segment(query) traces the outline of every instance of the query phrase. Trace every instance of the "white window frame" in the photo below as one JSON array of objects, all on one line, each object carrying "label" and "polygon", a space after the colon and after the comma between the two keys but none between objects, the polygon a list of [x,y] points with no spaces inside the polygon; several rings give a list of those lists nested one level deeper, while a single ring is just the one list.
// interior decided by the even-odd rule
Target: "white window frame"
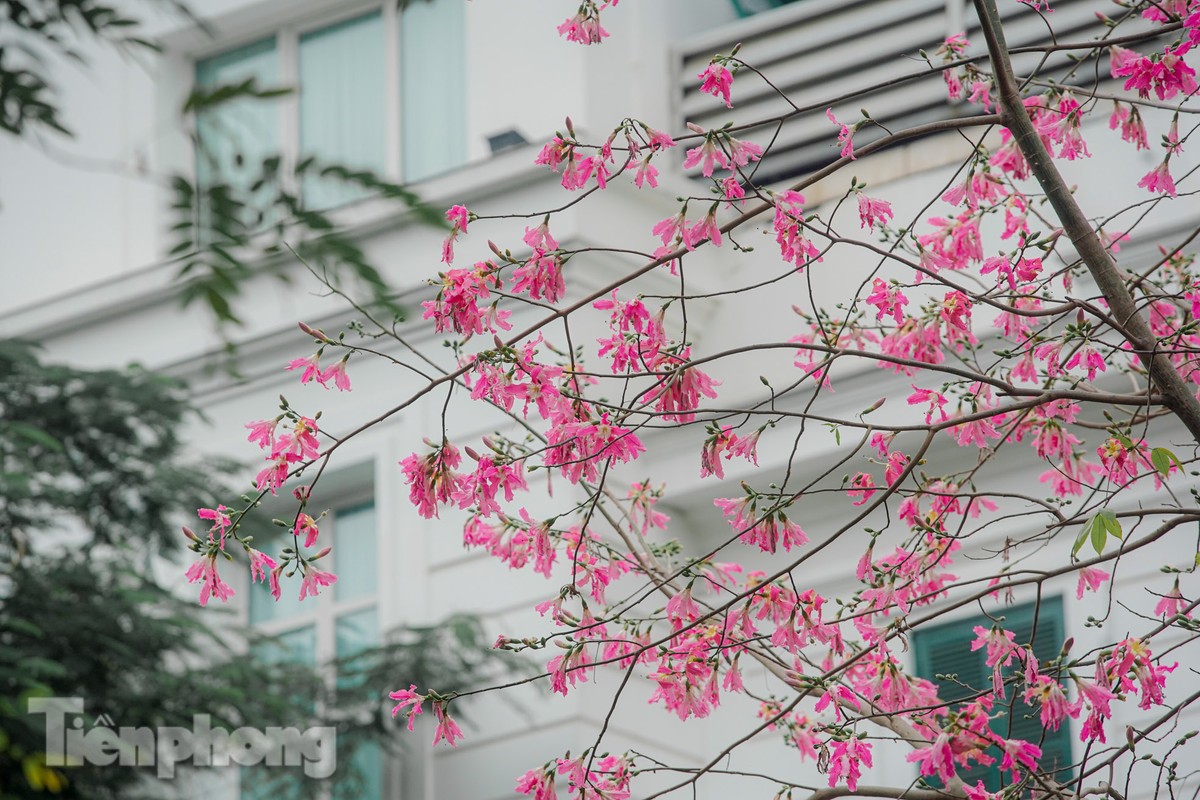
[{"label": "white window frame", "polygon": [[[336,658],[336,621],[339,616],[364,610],[373,606],[382,612],[379,588],[383,579],[381,559],[376,558],[377,579],[375,591],[368,595],[348,600],[338,600],[337,585],[325,588],[316,598],[307,598],[302,603],[310,605],[311,610],[279,619],[271,619],[261,622],[250,620],[249,599],[246,604],[247,623],[257,631],[270,636],[277,636],[308,625],[316,626],[316,647],[314,656],[318,668]],[[321,530],[319,543],[331,544],[336,538],[337,514],[370,503],[374,506],[378,528],[378,507],[371,493],[339,497],[338,502],[318,524]],[[324,570],[337,574],[337,547],[317,564]],[[300,573],[289,578],[281,577],[283,592],[299,592]],[[247,591],[262,591],[262,587],[251,587]],[[378,551],[379,533],[376,529],[376,548]],[[284,534],[282,541],[287,542],[289,534]],[[273,557],[278,555],[267,550],[267,554]],[[331,675],[325,679],[334,680]]]},{"label": "white window frame", "polygon": [[[273,38],[280,67],[280,85],[293,90],[278,99],[281,167],[280,175],[286,190],[299,195],[300,189],[295,180],[294,170],[300,159],[299,78],[299,43],[303,35],[376,12],[380,12],[384,39],[384,82],[385,158],[380,177],[395,183],[403,183],[402,96],[400,48],[401,36],[401,12],[392,0],[364,2],[352,0],[329,7],[299,14],[297,20],[282,26],[254,26],[216,44],[190,53],[191,78],[195,79],[196,65],[205,60],[253,43]],[[193,178],[197,180],[195,160],[193,156]]]},{"label": "white window frame", "polygon": [[[304,600],[304,611],[287,617],[256,622],[250,618],[250,602],[248,593],[244,605],[244,622],[256,632],[273,637],[311,626],[315,629],[314,666],[321,674],[328,688],[333,688],[338,676],[326,666],[337,657],[337,619],[342,616],[373,608],[377,614],[376,636],[381,644],[385,628],[381,589],[384,576],[383,559],[376,557],[376,585],[373,593],[348,600],[338,600],[337,585],[325,588],[316,598],[309,597]],[[318,524],[320,528],[320,541],[330,544],[336,540],[337,514],[371,503],[375,514],[376,556],[378,556],[380,540],[379,504],[373,491],[366,490],[339,495],[336,505],[330,506],[329,512]],[[394,797],[400,780],[400,762],[383,749],[381,782],[384,797]],[[299,592],[300,572],[290,578],[281,577],[282,592]],[[337,547],[318,564],[326,571],[337,573]],[[246,583],[246,591],[264,592],[265,587]],[[291,535],[286,533],[278,540],[286,545]],[[278,555],[269,548],[264,552],[273,557]],[[242,793],[239,780],[238,797]]]}]

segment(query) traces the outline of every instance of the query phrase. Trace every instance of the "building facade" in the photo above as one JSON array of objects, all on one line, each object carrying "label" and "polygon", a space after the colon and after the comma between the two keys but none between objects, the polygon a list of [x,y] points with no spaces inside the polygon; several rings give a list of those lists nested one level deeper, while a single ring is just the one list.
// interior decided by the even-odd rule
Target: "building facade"
[{"label": "building facade", "polygon": [[[603,20],[613,35],[600,48],[579,48],[553,34],[563,6],[548,0],[415,0],[406,6],[369,0],[209,0],[196,9],[207,27],[169,18],[154,21],[164,53],[131,59],[96,50],[87,71],[65,66],[57,80],[79,137],[68,143],[0,142],[0,267],[7,278],[0,335],[32,338],[46,347],[46,358],[94,368],[134,362],[187,379],[207,417],[189,432],[198,450],[254,459],[243,425],[276,413],[279,394],[344,426],[377,416],[420,386],[419,378],[381,362],[351,361],[355,389],[346,395],[299,383],[281,368],[311,344],[295,322],[335,331],[355,316],[293,259],[273,255],[245,283],[233,306],[244,325],[218,329],[206,309],[178,304],[180,258],[172,255],[170,174],[241,181],[239,167],[274,154],[292,167],[312,156],[406,184],[436,210],[460,203],[482,215],[555,208],[565,202],[557,177],[531,162],[569,114],[576,130],[599,142],[626,116],[669,130],[764,119],[784,112],[779,99],[751,77],[740,78],[733,112],[698,91],[695,77],[713,55],[736,45],[801,107],[906,74],[921,64],[902,58],[969,27],[964,5],[954,0],[808,0],[793,3],[674,0],[623,3]],[[432,623],[454,612],[478,613],[495,632],[520,637],[545,627],[531,609],[558,589],[462,547],[459,518],[423,519],[409,503],[398,464],[440,425],[441,405],[413,405],[346,445],[322,482],[320,505],[330,509],[337,587],[314,602],[276,604],[242,575],[234,585],[241,619],[283,637],[294,656],[319,664],[377,640],[395,626]],[[369,752],[360,765],[370,777],[366,797],[507,798],[517,775],[571,748],[587,747],[607,713],[620,675],[600,672],[592,685],[563,701],[534,686],[471,706],[467,739],[455,749],[430,749],[423,734],[400,760]],[[443,233],[393,201],[312,173],[293,179],[292,189],[347,231],[410,311],[400,330],[411,344],[433,350],[441,337],[419,318],[420,301],[431,298]],[[675,763],[703,763],[721,751],[731,731],[752,727],[757,709],[720,708],[707,725],[684,724],[645,702],[652,689],[638,686],[622,701],[606,749],[629,747]],[[555,236],[575,246],[601,245],[677,210],[672,197],[695,191],[678,159],[653,193],[624,182],[555,218]],[[928,135],[861,161],[856,177],[912,215],[944,185],[966,152],[956,133]],[[698,479],[699,440],[666,455],[652,476],[670,487],[663,504],[688,552],[703,552],[728,531],[710,503],[752,472],[731,467],[723,484]],[[759,312],[734,294],[688,318],[695,346],[796,335],[795,316]],[[1090,596],[1077,602],[1073,580],[1056,584],[1042,607],[1050,630],[1100,642],[1131,626],[1145,598],[1122,611]],[[781,183],[832,160],[837,137],[821,106],[784,125],[763,171]],[[859,106],[901,128],[954,110],[936,76],[833,104],[839,118],[854,118]],[[965,650],[978,614],[965,611],[911,641],[914,668],[928,676],[984,670]],[[1153,165],[1091,130],[1097,170],[1081,167],[1069,176],[1101,207]],[[797,782],[823,783],[814,764],[774,739],[743,747],[731,771],[787,773]],[[769,247],[730,263],[721,253],[696,252],[690,288],[718,291],[773,263]],[[189,120],[179,110],[193,90],[243,82],[295,90],[274,98],[242,100]],[[906,385],[860,369],[838,381],[838,403],[865,409],[884,396],[901,406]],[[839,452],[834,439],[792,460],[785,444],[765,445],[755,480],[790,469],[817,476]],[[757,355],[735,366],[714,365],[724,399],[751,395],[748,384],[779,371],[779,362]],[[809,300],[834,305],[854,284],[862,262],[810,273]],[[827,596],[852,583],[856,553],[828,552],[806,581]],[[467,441],[506,423],[458,395],[449,405],[452,433]],[[593,253],[572,266],[572,292],[593,291],[621,273],[622,260]],[[775,791],[744,776],[715,774],[697,789],[701,798]],[[1181,198],[1134,247],[1151,253],[1153,234],[1169,235],[1196,216],[1195,202]],[[870,783],[903,786],[917,775],[900,750],[877,759]],[[1095,22],[1089,2],[1058,2],[1057,19],[1063,32],[1083,34]],[[231,773],[197,777],[184,791],[254,794]],[[1166,557],[1146,552],[1122,571],[1123,586],[1140,587]],[[1013,4],[1012,44],[1037,42],[1045,30]],[[1045,744],[1065,764],[1082,754],[1076,734],[1066,727]],[[806,191],[813,207],[831,214],[846,190],[843,182]],[[484,238],[463,237],[459,260],[489,257]],[[1020,520],[996,528],[979,547],[998,547],[1019,532]],[[637,284],[646,294],[674,291],[671,276],[655,274]],[[236,379],[219,367],[227,337],[238,346]],[[830,506],[828,517],[805,520],[810,532],[834,525],[845,510]],[[525,220],[487,234],[516,245]],[[1006,473],[1018,485],[1028,467],[1015,460]],[[1033,596],[1019,596],[1009,615],[1021,618]],[[772,131],[765,126],[745,135],[765,141]]]}]

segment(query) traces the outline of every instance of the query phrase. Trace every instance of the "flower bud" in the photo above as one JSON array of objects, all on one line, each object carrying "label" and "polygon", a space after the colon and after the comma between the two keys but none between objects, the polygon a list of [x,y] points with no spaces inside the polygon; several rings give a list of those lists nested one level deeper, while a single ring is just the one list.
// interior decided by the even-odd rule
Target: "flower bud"
[{"label": "flower bud", "polygon": [[305,333],[324,343],[330,343],[331,340],[321,331],[313,328],[304,322],[299,322],[298,325],[301,330]]}]

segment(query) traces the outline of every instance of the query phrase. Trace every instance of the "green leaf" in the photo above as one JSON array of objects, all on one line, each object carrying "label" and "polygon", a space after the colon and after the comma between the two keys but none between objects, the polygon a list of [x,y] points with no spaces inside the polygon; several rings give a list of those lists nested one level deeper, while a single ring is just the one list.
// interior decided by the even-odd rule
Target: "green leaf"
[{"label": "green leaf", "polygon": [[1091,544],[1098,555],[1103,553],[1107,538],[1107,533],[1106,528],[1101,517],[1097,516],[1092,521],[1090,527],[1091,532],[1090,534]]},{"label": "green leaf", "polygon": [[1153,466],[1164,478],[1168,477],[1172,464],[1182,469],[1182,464],[1176,455],[1171,451],[1165,448],[1157,447],[1151,451],[1150,459]]},{"label": "green leaf", "polygon": [[1106,532],[1119,539],[1123,537],[1123,532],[1121,524],[1112,511],[1105,510],[1099,513],[1097,517],[1103,525]]},{"label": "green leaf", "polygon": [[57,452],[61,452],[63,448],[62,442],[44,430],[32,424],[18,421],[6,424],[8,431]]},{"label": "green leaf", "polygon": [[1082,527],[1074,543],[1072,550],[1072,557],[1076,557],[1086,542],[1091,528],[1091,524]]}]

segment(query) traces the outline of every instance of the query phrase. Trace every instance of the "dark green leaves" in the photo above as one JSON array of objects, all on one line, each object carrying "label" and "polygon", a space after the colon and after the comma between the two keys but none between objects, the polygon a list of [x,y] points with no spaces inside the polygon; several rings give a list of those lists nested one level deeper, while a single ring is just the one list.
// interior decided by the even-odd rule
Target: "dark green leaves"
[{"label": "dark green leaves", "polygon": [[238,99],[268,99],[283,96],[293,92],[288,87],[259,88],[254,77],[235,84],[225,84],[209,88],[195,88],[183,105],[183,112],[188,113],[201,112]]}]

